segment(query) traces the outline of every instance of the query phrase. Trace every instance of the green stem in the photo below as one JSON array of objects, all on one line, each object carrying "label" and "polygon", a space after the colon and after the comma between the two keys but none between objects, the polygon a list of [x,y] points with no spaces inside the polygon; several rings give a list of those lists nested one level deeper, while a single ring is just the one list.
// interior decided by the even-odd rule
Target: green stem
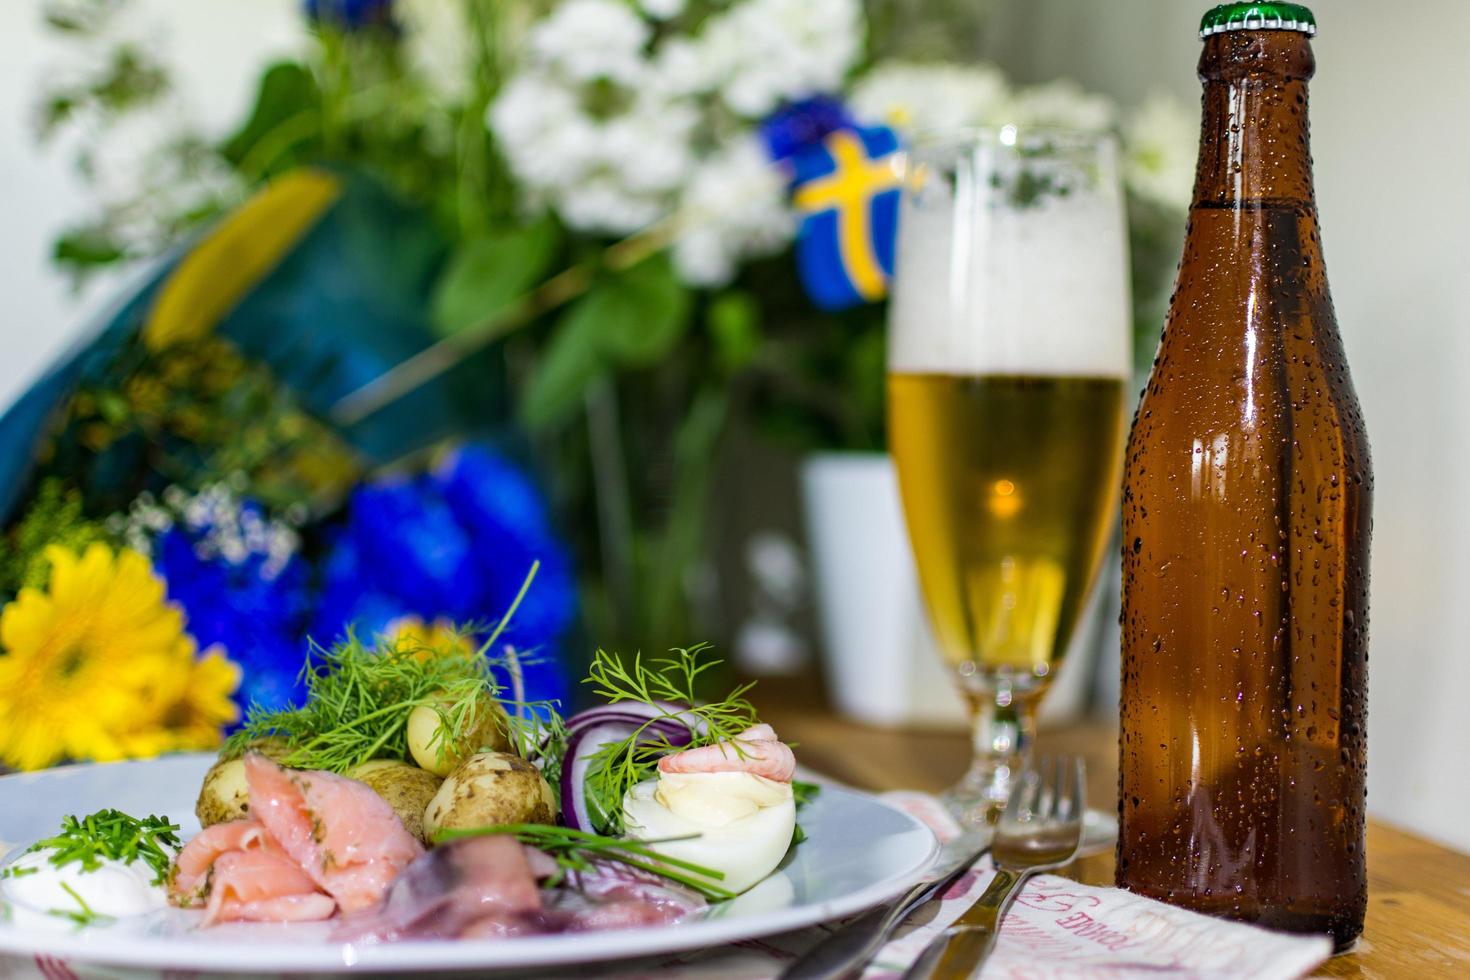
[{"label": "green stem", "polygon": [[707,533],[707,503],[715,453],[728,413],[728,396],[724,391],[711,387],[700,393],[679,429],[675,443],[676,480],[670,508],[661,537],[658,560],[653,563],[653,578],[649,592],[651,599],[650,624],[656,637],[671,638],[679,631],[684,613],[686,575],[697,560]]},{"label": "green stem", "polygon": [[599,268],[620,272],[663,250],[678,231],[677,221],[663,221],[605,248],[593,260],[568,267],[482,322],[455,333],[416,353],[337,401],[330,410],[330,417],[337,426],[350,427],[432,380],[496,340],[587,292],[593,283]]},{"label": "green stem", "polygon": [[483,656],[491,649],[513,618],[519,606],[528,592],[539,570],[540,560],[534,560],[517,594],[497,624],[494,630],[479,650],[478,655]]},{"label": "green stem", "polygon": [[622,439],[617,394],[613,381],[602,379],[588,388],[585,401],[592,472],[591,487],[597,512],[597,532],[601,555],[602,577],[606,587],[610,621],[603,626],[613,637],[631,636],[636,631],[635,596],[636,557],[634,553],[634,529],[628,473]]}]

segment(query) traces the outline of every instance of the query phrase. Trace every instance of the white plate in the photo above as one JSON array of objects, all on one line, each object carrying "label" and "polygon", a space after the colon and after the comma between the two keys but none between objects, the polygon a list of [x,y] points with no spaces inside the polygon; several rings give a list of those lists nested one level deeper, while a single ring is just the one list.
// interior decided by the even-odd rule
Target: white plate
[{"label": "white plate", "polygon": [[[322,925],[230,925],[201,930],[194,927],[201,913],[172,910],[145,919],[75,930],[58,920],[56,930],[22,929],[18,924],[0,923],[0,954],[53,957],[73,964],[217,972],[290,972],[478,970],[518,969],[663,954],[778,933],[849,915],[901,893],[931,864],[938,850],[933,834],[916,819],[867,795],[829,786],[799,816],[808,836],[775,874],[735,900],[713,907],[700,919],[660,928],[493,940],[405,942],[357,947],[326,942]],[[163,814],[181,825],[186,838],[199,830],[192,807],[211,755],[187,755],[149,761],[79,766],[0,778],[0,855],[55,832],[61,817],[111,807],[136,815]]]}]

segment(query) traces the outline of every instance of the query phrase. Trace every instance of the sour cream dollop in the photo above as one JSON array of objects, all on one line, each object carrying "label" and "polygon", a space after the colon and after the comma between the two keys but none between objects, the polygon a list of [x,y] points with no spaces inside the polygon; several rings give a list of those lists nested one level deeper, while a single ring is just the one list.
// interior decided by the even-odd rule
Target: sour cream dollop
[{"label": "sour cream dollop", "polygon": [[144,860],[127,863],[102,857],[96,870],[86,871],[78,861],[59,866],[50,862],[53,851],[44,849],[23,856],[7,866],[7,875],[0,883],[0,892],[15,909],[65,925],[69,923],[66,914],[84,912],[77,898],[94,914],[115,918],[144,915],[168,907],[164,885],[153,883],[155,872]]},{"label": "sour cream dollop", "polygon": [[649,840],[696,835],[687,840],[667,841],[655,845],[657,850],[673,858],[688,861],[724,874],[723,879],[711,879],[711,883],[733,892],[742,892],[767,876],[780,864],[791,843],[795,826],[795,805],[790,782],[780,782],[746,772],[663,773],[657,778],[638,784],[624,797],[623,810],[625,830],[630,837]]}]

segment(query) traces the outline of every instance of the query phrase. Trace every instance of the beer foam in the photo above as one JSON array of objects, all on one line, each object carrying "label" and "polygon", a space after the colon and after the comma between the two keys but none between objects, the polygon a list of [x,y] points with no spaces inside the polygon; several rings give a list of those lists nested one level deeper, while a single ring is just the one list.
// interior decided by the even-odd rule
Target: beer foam
[{"label": "beer foam", "polygon": [[889,309],[889,370],[956,375],[989,374],[1129,377],[1131,370],[1131,313],[1124,213],[1115,188],[1091,188],[1067,195],[1045,194],[1033,203],[1019,207],[1005,200],[1004,191],[982,181],[957,189],[946,179],[930,179],[902,198],[895,278]]}]

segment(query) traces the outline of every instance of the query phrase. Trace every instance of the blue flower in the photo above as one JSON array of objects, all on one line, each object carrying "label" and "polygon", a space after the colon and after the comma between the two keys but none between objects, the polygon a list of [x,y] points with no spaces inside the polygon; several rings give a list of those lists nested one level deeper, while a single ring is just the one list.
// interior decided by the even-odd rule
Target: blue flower
[{"label": "blue flower", "polygon": [[567,672],[560,660],[566,635],[576,611],[575,584],[567,549],[553,531],[544,498],[526,474],[487,448],[470,445],[457,450],[429,473],[362,484],[350,496],[345,522],[330,534],[321,566],[322,588],[311,635],[323,645],[337,641],[350,625],[363,637],[383,633],[398,619],[494,622],[509,608],[533,562],[542,562],[536,578],[502,638],[535,660],[524,669],[527,699],[565,699],[568,692]]},{"label": "blue flower", "polygon": [[[154,565],[167,583],[168,597],[184,609],[188,630],[202,650],[218,643],[242,669],[243,677],[238,698],[243,705],[258,703],[274,708],[284,707],[299,694],[297,682],[305,651],[302,635],[309,609],[308,568],[296,554],[285,556],[252,549],[225,554],[212,547],[214,526],[177,523],[154,541]],[[247,502],[239,514],[260,516],[259,508]]]},{"label": "blue flower", "polygon": [[576,586],[569,553],[554,531],[546,502],[531,479],[503,458],[476,446],[466,446],[449,456],[433,475],[446,503],[469,534],[476,553],[491,557],[484,572],[491,596],[514,597],[533,562],[540,561],[536,579],[520,605],[513,620],[511,639],[532,638],[527,648],[535,647],[540,639],[558,637],[576,617]]},{"label": "blue flower", "polygon": [[304,0],[304,11],[307,18],[314,23],[327,23],[341,28],[354,29],[375,25],[391,26],[393,0]]},{"label": "blue flower", "polygon": [[809,148],[820,145],[823,139],[832,132],[855,127],[856,123],[841,100],[828,96],[818,95],[785,105],[766,118],[760,126],[761,136],[772,159],[778,162],[796,157]]}]

